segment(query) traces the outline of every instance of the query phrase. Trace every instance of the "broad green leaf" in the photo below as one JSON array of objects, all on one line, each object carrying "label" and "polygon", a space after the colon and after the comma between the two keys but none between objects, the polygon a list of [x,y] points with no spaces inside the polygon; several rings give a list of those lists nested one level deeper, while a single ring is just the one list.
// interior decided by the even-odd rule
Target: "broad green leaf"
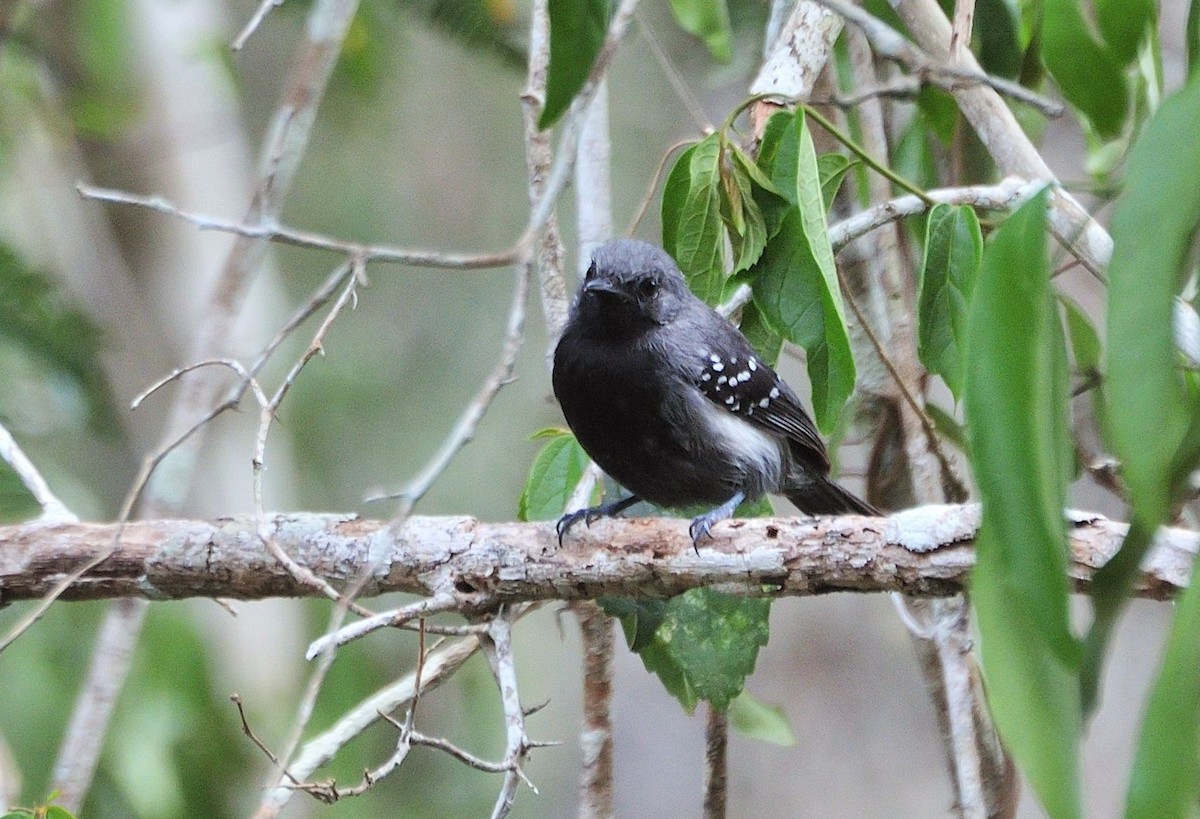
[{"label": "broad green leaf", "polygon": [[828,153],[817,156],[818,174],[823,204],[826,211],[830,209],[848,171],[858,163],[842,154],[834,153]]},{"label": "broad green leaf", "polygon": [[854,387],[855,367],[850,347],[839,282],[828,237],[817,158],[802,110],[792,114],[776,114],[768,124],[763,143],[765,150],[759,161],[778,191],[795,206],[785,212],[778,232],[768,241],[766,249],[751,272],[754,301],[772,329],[805,348],[812,391],[812,402],[818,426],[827,433],[835,426],[839,414]]},{"label": "broad green leaf", "polygon": [[541,129],[551,127],[566,112],[574,98],[586,81],[604,39],[612,12],[612,0],[549,0],[548,7],[550,22],[550,59],[547,74],[545,103],[538,124]]},{"label": "broad green leaf", "polygon": [[1094,5],[1097,24],[1111,52],[1123,64],[1128,64],[1136,58],[1141,45],[1156,16],[1155,0],[1094,0]]},{"label": "broad green leaf", "polygon": [[1134,514],[1151,528],[1168,519],[1170,491],[1168,468],[1180,444],[1192,412],[1179,370],[1173,334],[1174,301],[1188,267],[1188,256],[1200,219],[1200,151],[1179,149],[1194,142],[1200,118],[1200,78],[1192,78],[1185,87],[1164,102],[1133,149],[1128,166],[1125,189],[1117,204],[1113,220],[1114,251],[1109,271],[1106,394],[1114,450],[1122,462]]},{"label": "broad green leaf", "polygon": [[682,671],[694,693],[720,710],[725,710],[731,700],[742,691],[745,678],[754,671],[759,647],[766,645],[769,632],[768,620],[770,600],[738,597],[699,587],[672,598],[668,603],[664,620],[658,631],[658,636]]},{"label": "broad green leaf", "polygon": [[53,805],[46,808],[44,815],[46,819],[75,819],[74,815],[66,809],[60,806]]},{"label": "broad green leaf", "polygon": [[950,146],[958,129],[959,112],[957,103],[949,93],[931,86],[926,86],[920,90],[916,98],[919,120],[924,129],[934,134],[943,145]]},{"label": "broad green leaf", "polygon": [[782,347],[783,337],[770,328],[764,319],[761,310],[751,301],[743,308],[739,328],[763,361],[773,367],[777,364]]},{"label": "broad green leaf", "polygon": [[714,58],[727,63],[731,58],[731,25],[726,0],[670,0],[670,6],[676,20],[680,27],[703,40]]},{"label": "broad green leaf", "polygon": [[668,601],[659,599],[643,599],[608,597],[601,597],[596,600],[607,614],[620,620],[628,646],[633,652],[639,652],[653,641],[656,633],[664,618]]},{"label": "broad green leaf", "polygon": [[672,170],[664,187],[662,203],[663,246],[677,263],[695,294],[710,304],[720,300],[725,280],[725,273],[721,249],[723,240],[720,207],[720,142],[717,134],[713,134],[682,153]]},{"label": "broad green leaf", "polygon": [[1063,307],[1066,325],[1076,368],[1081,375],[1099,374],[1102,349],[1098,334],[1091,320],[1077,302],[1059,293],[1058,298]]},{"label": "broad green leaf", "polygon": [[728,711],[730,724],[733,729],[748,737],[780,746],[795,746],[796,739],[790,724],[781,706],[767,705],[743,690],[730,704]]},{"label": "broad green leaf", "polygon": [[984,254],[982,271],[969,314],[970,363],[968,369],[965,410],[970,437],[972,465],[983,501],[984,517],[993,521],[1009,579],[1021,592],[1011,605],[1029,607],[1039,635],[1067,665],[1078,663],[1079,647],[1068,626],[1065,507],[1066,486],[1073,469],[1068,428],[1068,392],[1065,342],[1048,277],[1045,234],[1045,192],[1041,193],[1012,214],[995,233]]},{"label": "broad green leaf", "polygon": [[1044,0],[1043,51],[1046,66],[1065,97],[1085,115],[1098,134],[1105,138],[1114,138],[1120,134],[1128,112],[1128,95],[1125,78],[1119,63],[1105,46],[1094,39],[1083,16],[1077,0]]},{"label": "broad green leaf", "polygon": [[730,596],[705,588],[697,588],[672,598],[664,603],[607,599],[601,602],[607,613],[620,617],[627,641],[638,654],[647,670],[659,676],[664,686],[690,713],[701,698],[723,711],[742,690],[745,678],[754,670],[759,647],[767,643],[770,600]]},{"label": "broad green leaf", "polygon": [[1077,819],[1083,815],[1080,808],[1078,749],[1082,733],[1078,678],[1072,669],[1064,665],[1043,640],[1034,638],[1039,626],[1031,609],[1017,603],[1022,589],[1007,575],[1004,538],[986,518],[976,540],[977,562],[970,590],[980,637],[980,651],[989,707],[1007,749],[1011,752],[1051,819]]},{"label": "broad green leaf", "polygon": [[812,404],[818,426],[827,433],[836,425],[837,417],[854,388],[855,370],[840,301],[835,302],[801,225],[802,218],[797,209],[789,209],[778,233],[768,244],[758,263],[753,269],[753,301],[770,329],[804,348],[812,389]]},{"label": "broad green leaf", "polygon": [[[1162,667],[1154,685],[1142,726],[1127,799],[1125,819],[1188,819],[1195,816],[1197,802],[1200,798],[1200,583],[1192,582],[1176,606]],[[1193,577],[1197,577],[1198,567],[1193,567]]]},{"label": "broad green leaf", "polygon": [[87,402],[89,421],[94,430],[112,436],[119,428],[110,389],[99,360],[103,345],[102,333],[83,310],[75,306],[49,276],[30,269],[7,247],[0,243],[0,340],[9,340],[24,353],[33,357],[52,373],[63,376],[80,389]]},{"label": "broad green leaf", "polygon": [[1055,819],[1080,817],[1077,752],[1082,720],[1077,671],[1081,657],[1080,646],[1069,626],[1064,509],[1067,482],[1072,466],[1065,342],[1049,281],[1046,254],[1046,195],[1043,191],[1010,216],[995,233],[984,254],[982,271],[968,316],[970,356],[965,396],[972,466],[983,503],[983,519],[977,543],[977,566],[972,579],[972,597],[978,616],[983,664],[991,708],[1002,736],[1048,812]]},{"label": "broad green leaf", "polygon": [[[535,459],[528,479],[520,497],[518,508],[518,519],[522,521],[541,520],[555,520],[563,514],[566,503],[587,466],[588,458],[573,436],[563,433],[549,441]],[[538,437],[544,437],[545,430]]]},{"label": "broad green leaf", "polygon": [[924,257],[920,275],[918,299],[918,348],[920,359],[929,371],[941,376],[957,401],[960,397],[965,376],[966,358],[967,311],[978,276],[982,255],[982,236],[977,216],[970,206],[934,205],[928,216]]}]

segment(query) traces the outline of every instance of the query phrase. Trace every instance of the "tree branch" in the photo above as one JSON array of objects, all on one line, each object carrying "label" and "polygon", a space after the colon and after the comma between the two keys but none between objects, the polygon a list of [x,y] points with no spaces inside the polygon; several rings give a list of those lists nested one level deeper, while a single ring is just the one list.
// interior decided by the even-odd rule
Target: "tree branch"
[{"label": "tree branch", "polygon": [[[395,591],[455,598],[457,612],[486,611],[498,602],[594,598],[601,595],[668,596],[699,586],[719,584],[725,589],[750,595],[802,596],[841,591],[896,591],[917,596],[948,596],[963,590],[975,559],[971,547],[979,516],[978,505],[919,507],[884,518],[844,517],[745,519],[721,524],[696,556],[682,519],[607,520],[573,533],[561,550],[551,523],[492,523],[468,517],[412,517],[393,533],[386,522],[341,515],[297,513],[268,518],[276,543],[302,565],[337,587],[356,582],[364,566],[377,566],[361,587],[363,596]],[[271,556],[257,536],[253,516],[211,521],[158,520],[129,522],[113,555],[64,591],[63,599],[134,597],[162,600],[201,596],[252,599],[317,595]],[[115,524],[52,524],[34,522],[0,528],[0,605],[40,597],[76,565],[112,548]],[[1138,596],[1169,600],[1187,585],[1200,534],[1188,530],[1163,528],[1136,587]],[[1078,591],[1086,590],[1096,569],[1117,551],[1128,526],[1096,515],[1072,513],[1070,572]]]}]

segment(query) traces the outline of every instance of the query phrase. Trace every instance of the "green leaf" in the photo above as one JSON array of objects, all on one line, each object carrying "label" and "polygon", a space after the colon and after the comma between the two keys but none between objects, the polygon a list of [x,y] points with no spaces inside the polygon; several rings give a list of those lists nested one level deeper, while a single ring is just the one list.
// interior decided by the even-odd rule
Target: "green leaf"
[{"label": "green leaf", "polygon": [[1068,393],[1065,343],[1048,276],[1045,234],[1045,192],[1022,206],[997,230],[984,254],[982,271],[968,318],[971,355],[966,394],[966,421],[970,431],[972,464],[983,502],[985,520],[993,517],[1009,579],[1022,592],[1011,604],[1029,606],[1039,633],[1066,665],[1077,664],[1080,648],[1068,625],[1065,506],[1067,483],[1074,469],[1068,425]]},{"label": "green leaf", "polygon": [[75,819],[74,815],[66,809],[60,806],[48,806],[45,811],[45,819]]},{"label": "green leaf", "polygon": [[768,124],[763,143],[765,151],[759,160],[777,190],[796,207],[786,210],[778,232],[769,240],[760,260],[751,271],[754,302],[772,329],[805,348],[815,417],[819,427],[826,433],[835,427],[839,413],[854,388],[855,373],[840,288],[827,231],[818,162],[802,109],[794,114],[777,114]]},{"label": "green leaf", "polygon": [[711,304],[720,300],[726,278],[721,250],[723,241],[720,201],[720,142],[717,134],[713,134],[680,155],[665,184],[662,202],[663,246],[675,260],[687,279],[689,286],[697,296]]},{"label": "green leaf", "polygon": [[[573,436],[565,433],[551,439],[536,457],[528,479],[520,497],[518,508],[518,519],[522,521],[539,520],[555,520],[563,514],[566,503],[587,466],[588,458]],[[538,434],[543,437],[547,430]]]},{"label": "green leaf", "polygon": [[1078,678],[1071,668],[1067,668],[1043,640],[1031,638],[1040,628],[1030,608],[1014,603],[1022,590],[1005,575],[1004,536],[996,531],[992,522],[986,519],[976,539],[977,561],[970,589],[981,639],[980,652],[990,709],[1006,746],[1019,764],[1049,817],[1056,819],[1076,819],[1081,816],[1079,788],[1078,748],[1082,733]]},{"label": "green leaf", "polygon": [[70,302],[56,282],[44,273],[29,269],[19,257],[0,243],[0,340],[8,339],[25,353],[33,357],[56,375],[64,376],[81,391],[87,403],[89,422],[93,429],[105,435],[115,435],[119,428],[112,395],[99,359],[103,346],[102,333],[85,312]]},{"label": "green leaf", "polygon": [[744,691],[730,703],[728,712],[730,725],[741,734],[748,737],[780,746],[795,746],[796,739],[790,724],[782,707],[767,705]]},{"label": "green leaf", "polygon": [[[737,148],[732,148],[733,157],[731,162],[722,167],[721,212],[733,250],[734,260],[734,272],[746,270],[758,260],[767,241],[767,226],[763,212],[756,199],[751,169],[757,170],[756,165]],[[758,196],[771,195],[769,191],[762,191]]]},{"label": "green leaf", "polygon": [[855,370],[839,293],[830,289],[802,226],[802,217],[797,209],[789,209],[779,232],[768,244],[758,263],[753,269],[753,301],[770,329],[804,348],[812,390],[812,404],[818,426],[827,433],[836,426],[838,415],[854,388]]},{"label": "green leaf", "polygon": [[1188,256],[1200,219],[1200,152],[1179,148],[1194,143],[1200,117],[1200,78],[1194,78],[1180,91],[1165,101],[1130,154],[1125,190],[1117,203],[1113,219],[1114,251],[1109,271],[1106,394],[1114,451],[1122,462],[1134,514],[1151,528],[1166,520],[1170,513],[1169,465],[1182,440],[1193,410],[1184,389],[1173,334],[1174,299],[1181,289],[1188,266]]},{"label": "green leaf", "polygon": [[1126,805],[1126,819],[1187,819],[1194,816],[1200,793],[1200,583],[1191,583],[1177,604],[1161,670],[1155,682],[1141,730]]},{"label": "green leaf", "polygon": [[597,602],[607,614],[620,620],[628,646],[632,651],[640,653],[642,649],[653,642],[657,631],[665,616],[668,601],[657,599],[643,599],[608,597],[599,597]]},{"label": "green leaf", "polygon": [[[664,686],[690,713],[701,698],[723,711],[742,690],[745,678],[754,671],[759,647],[766,644],[769,633],[769,600],[736,597],[699,587],[672,598],[664,603],[605,599],[601,602],[606,611],[620,617],[627,641],[638,654],[647,670],[659,676]],[[654,634],[647,639],[647,631],[652,628]]]},{"label": "green leaf", "polygon": [[1045,0],[1043,28],[1043,51],[1046,66],[1065,97],[1085,115],[1093,127],[1102,137],[1110,139],[1120,134],[1128,112],[1128,95],[1125,77],[1118,62],[1105,46],[1093,38],[1076,0]]},{"label": "green leaf", "polygon": [[977,216],[970,206],[934,205],[928,216],[924,256],[919,283],[918,304],[918,350],[920,359],[928,370],[941,376],[957,401],[961,395],[966,365],[967,312],[979,273],[982,256],[982,236]]},{"label": "green leaf", "polygon": [[550,58],[547,74],[545,103],[538,124],[539,129],[551,128],[566,111],[586,81],[604,40],[612,13],[612,0],[549,0],[548,7],[550,22]]},{"label": "green leaf", "polygon": [[767,323],[760,309],[751,301],[743,308],[739,328],[763,361],[773,367],[777,365],[783,342],[783,337],[772,329]]},{"label": "green leaf", "polygon": [[657,635],[681,670],[697,697],[709,701],[719,710],[724,710],[743,688],[745,678],[754,671],[759,647],[766,645],[769,633],[768,619],[770,600],[738,597],[699,587],[672,598],[668,603],[665,617]]},{"label": "green leaf", "polygon": [[991,708],[1001,734],[1051,817],[1066,819],[1080,816],[1077,750],[1083,723],[1077,672],[1082,651],[1069,626],[1064,509],[1067,481],[1072,468],[1065,342],[1049,282],[1046,252],[1046,195],[1044,191],[1011,215],[994,235],[984,254],[982,271],[969,314],[968,336],[971,353],[965,396],[972,465],[984,505],[971,593],[978,616],[983,664]]},{"label": "green leaf", "polygon": [[727,62],[732,58],[730,41],[732,32],[728,9],[725,0],[670,0],[670,7],[677,22],[681,28],[703,40],[714,58],[723,62]]},{"label": "green leaf", "polygon": [[823,204],[826,211],[830,209],[848,171],[859,162],[839,153],[827,153],[817,157],[818,174]]},{"label": "green leaf", "polygon": [[1140,47],[1155,18],[1156,9],[1154,0],[1094,0],[1094,5],[1097,25],[1113,55],[1123,64],[1127,65],[1136,58]]},{"label": "green leaf", "polygon": [[1102,348],[1098,334],[1091,320],[1077,302],[1059,293],[1057,297],[1063,307],[1069,338],[1077,372],[1083,375],[1099,374]]}]

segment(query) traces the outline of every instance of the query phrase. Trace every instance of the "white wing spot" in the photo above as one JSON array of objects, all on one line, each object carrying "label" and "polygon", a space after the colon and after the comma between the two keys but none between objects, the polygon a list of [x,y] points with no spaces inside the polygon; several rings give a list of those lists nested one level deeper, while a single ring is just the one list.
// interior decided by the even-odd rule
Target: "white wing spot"
[{"label": "white wing spot", "polygon": [[721,375],[717,380],[716,384],[721,385],[727,382],[727,377],[723,375]]},{"label": "white wing spot", "polygon": [[725,403],[728,405],[733,405],[735,401],[735,396],[730,395],[732,396],[727,397]]},{"label": "white wing spot", "polygon": [[778,387],[772,387],[769,394],[769,398],[773,400],[773,399],[777,399],[780,395],[780,391]]},{"label": "white wing spot", "polygon": [[743,382],[749,380],[751,376],[749,370],[745,370],[738,374],[738,379]]},{"label": "white wing spot", "polygon": [[759,407],[764,409],[768,407],[770,402],[768,398],[762,398],[758,403]]},{"label": "white wing spot", "polygon": [[720,357],[715,353],[709,355],[709,359],[715,364],[720,362]]},{"label": "white wing spot", "polygon": [[709,381],[711,378],[711,373],[706,371],[701,374],[701,381]]},{"label": "white wing spot", "polygon": [[[712,365],[712,370],[718,372],[722,371],[724,368],[724,364],[719,360],[715,360]],[[714,354],[713,359],[717,358]]]},{"label": "white wing spot", "polygon": [[756,371],[757,367],[757,363],[755,358],[751,357],[748,362],[748,365],[751,372]]},{"label": "white wing spot", "polygon": [[738,360],[736,356],[730,358],[730,363],[732,364],[736,364]]}]

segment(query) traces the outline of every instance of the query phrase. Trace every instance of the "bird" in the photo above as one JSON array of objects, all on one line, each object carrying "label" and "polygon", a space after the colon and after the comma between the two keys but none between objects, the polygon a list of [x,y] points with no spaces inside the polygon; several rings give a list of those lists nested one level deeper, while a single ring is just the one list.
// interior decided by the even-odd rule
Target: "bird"
[{"label": "bird", "polygon": [[827,449],[796,393],[762,359],[738,328],[692,293],[674,260],[663,248],[649,242],[621,238],[597,246],[553,356],[552,387],[566,421],[583,449],[604,472],[631,494],[615,501],[565,514],[556,525],[560,543],[574,524],[617,514],[641,500],[663,507],[708,506],[712,509],[692,519],[689,530],[695,550],[717,522],[731,517],[738,505],[770,493],[784,495],[805,514],[879,514],[878,510],[831,480]]}]

